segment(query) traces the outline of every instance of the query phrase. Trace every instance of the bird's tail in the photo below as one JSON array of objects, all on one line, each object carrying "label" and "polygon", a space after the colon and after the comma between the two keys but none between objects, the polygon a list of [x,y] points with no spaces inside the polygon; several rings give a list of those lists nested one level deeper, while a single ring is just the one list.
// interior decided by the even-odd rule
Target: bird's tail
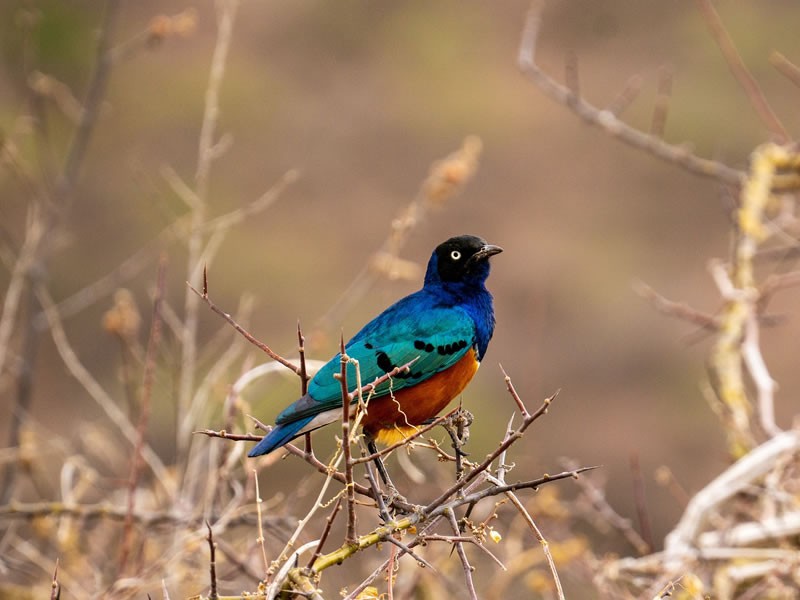
[{"label": "bird's tail", "polygon": [[255,457],[269,453],[278,448],[283,446],[302,433],[303,428],[313,420],[313,416],[293,422],[276,426],[265,436],[258,443],[248,454],[249,457]]}]

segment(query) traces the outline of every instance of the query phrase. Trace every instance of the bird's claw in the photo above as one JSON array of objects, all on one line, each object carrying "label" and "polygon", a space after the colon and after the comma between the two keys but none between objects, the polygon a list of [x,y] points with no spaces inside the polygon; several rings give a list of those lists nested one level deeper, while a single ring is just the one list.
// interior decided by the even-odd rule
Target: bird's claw
[{"label": "bird's claw", "polygon": [[387,506],[392,506],[397,502],[407,504],[408,502],[406,498],[401,494],[398,491],[392,484],[388,488],[388,492],[384,495],[384,499]]}]

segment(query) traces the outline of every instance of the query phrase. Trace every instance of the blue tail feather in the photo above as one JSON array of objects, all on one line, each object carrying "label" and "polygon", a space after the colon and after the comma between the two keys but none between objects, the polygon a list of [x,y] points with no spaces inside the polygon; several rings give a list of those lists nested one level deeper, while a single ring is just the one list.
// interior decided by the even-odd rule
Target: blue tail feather
[{"label": "blue tail feather", "polygon": [[249,457],[255,457],[269,453],[278,448],[283,446],[296,437],[302,428],[306,426],[313,418],[313,416],[283,425],[276,425],[248,454]]}]

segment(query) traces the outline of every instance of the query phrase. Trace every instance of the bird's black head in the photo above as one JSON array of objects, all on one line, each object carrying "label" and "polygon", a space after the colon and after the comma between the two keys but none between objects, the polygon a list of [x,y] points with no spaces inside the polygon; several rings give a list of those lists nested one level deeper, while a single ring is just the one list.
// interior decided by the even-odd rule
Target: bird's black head
[{"label": "bird's black head", "polygon": [[501,247],[489,244],[484,240],[478,237],[470,235],[462,235],[449,239],[438,246],[434,251],[429,262],[425,278],[425,284],[444,282],[458,282],[482,284],[489,275],[489,258],[503,251]]}]

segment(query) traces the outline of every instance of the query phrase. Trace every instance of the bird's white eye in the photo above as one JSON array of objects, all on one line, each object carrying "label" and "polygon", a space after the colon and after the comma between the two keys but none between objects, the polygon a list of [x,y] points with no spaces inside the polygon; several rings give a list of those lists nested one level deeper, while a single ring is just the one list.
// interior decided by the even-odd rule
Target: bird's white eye
[{"label": "bird's white eye", "polygon": [[452,260],[456,261],[460,260],[461,256],[461,253],[457,250],[453,250],[450,255]]}]

